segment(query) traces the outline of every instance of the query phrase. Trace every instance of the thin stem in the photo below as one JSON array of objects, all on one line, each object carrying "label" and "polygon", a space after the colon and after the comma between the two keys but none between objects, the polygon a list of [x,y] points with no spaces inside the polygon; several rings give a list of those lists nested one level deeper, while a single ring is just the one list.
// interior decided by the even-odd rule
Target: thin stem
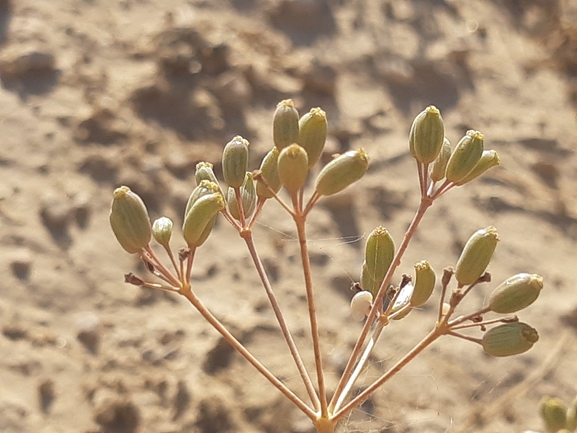
[{"label": "thin stem", "polygon": [[373,302],[373,306],[357,340],[344,371],[340,379],[330,403],[329,408],[333,409],[335,404],[344,388],[345,384],[349,379],[366,339],[372,324],[376,319],[379,312],[379,305],[381,305],[387,290],[386,289],[389,285],[396,270],[400,264],[403,256],[417,228],[428,208],[432,205],[433,201],[426,197],[421,199],[420,205],[413,219],[406,232],[402,242],[389,269]]},{"label": "thin stem", "polygon": [[484,321],[470,323],[466,324],[462,324],[457,326],[450,326],[451,330],[456,331],[454,330],[459,330],[472,328],[477,327],[481,327],[497,323],[509,322],[517,319],[516,316],[506,318],[497,318]]},{"label": "thin stem", "polygon": [[235,197],[237,202],[237,206],[239,211],[240,226],[243,228],[247,227],[246,226],[246,220],[243,206],[242,199],[241,189],[237,187],[238,188],[234,188]]},{"label": "thin stem", "polygon": [[187,266],[186,270],[185,279],[182,284],[186,287],[187,285],[190,286],[190,283],[192,271],[192,267],[195,254],[196,250],[196,247],[193,247],[189,248],[186,260],[187,262]]},{"label": "thin stem", "polygon": [[482,344],[482,340],[478,338],[471,337],[463,334],[458,333],[453,331],[450,331],[446,334],[448,335],[463,339],[469,341],[479,344]]},{"label": "thin stem", "polygon": [[258,198],[256,209],[248,225],[248,230],[252,230],[253,227],[257,220],[257,219],[261,212],[263,208],[266,201],[266,199],[261,197]]},{"label": "thin stem", "polygon": [[347,382],[340,395],[334,407],[333,412],[337,412],[343,404],[351,389],[354,385],[360,374],[364,368],[367,361],[370,356],[375,345],[379,338],[384,327],[383,323],[379,321],[375,329],[371,338],[368,342],[362,355],[358,362],[354,371],[350,378]]},{"label": "thin stem", "polygon": [[180,273],[179,268],[172,252],[172,251],[168,245],[167,246],[163,246],[170,260],[177,275],[177,277],[180,281],[182,279],[182,275]]},{"label": "thin stem", "polygon": [[180,282],[165,266],[160,260],[151,247],[148,244],[144,249],[149,255],[154,262],[155,267],[168,279],[170,283],[176,287],[180,287]]},{"label": "thin stem", "polygon": [[303,212],[304,215],[308,215],[312,208],[318,201],[321,197],[316,191],[315,191],[310,198]]},{"label": "thin stem", "polygon": [[310,259],[307,242],[305,226],[306,216],[302,214],[297,214],[294,219],[296,224],[304,275],[307,300],[308,305],[315,360],[316,370],[318,381],[318,390],[320,398],[321,417],[328,417],[326,391],[321,349],[318,325],[314,298]]},{"label": "thin stem", "polygon": [[273,310],[290,351],[310,398],[315,410],[319,410],[320,404],[318,396],[315,390],[307,370],[282,313],[261,260],[256,248],[251,234],[249,233],[244,239],[247,245],[250,254],[270,302]]},{"label": "thin stem", "polygon": [[443,328],[438,328],[438,327],[433,330],[418,344],[392,367],[371,385],[365,389],[345,406],[337,412],[334,415],[332,419],[338,421],[348,414],[358,406],[386,382],[395,375],[413,359],[437,339],[446,332]]},{"label": "thin stem", "polygon": [[275,387],[280,391],[302,411],[307,416],[313,421],[317,419],[317,414],[273,374],[239,342],[217,318],[209,311],[195,294],[190,289],[180,291],[199,312],[222,336],[229,344],[252,365]]},{"label": "thin stem", "polygon": [[459,317],[449,322],[447,324],[453,328],[458,325],[486,313],[490,311],[490,307],[485,307],[473,313],[469,314],[468,315]]}]

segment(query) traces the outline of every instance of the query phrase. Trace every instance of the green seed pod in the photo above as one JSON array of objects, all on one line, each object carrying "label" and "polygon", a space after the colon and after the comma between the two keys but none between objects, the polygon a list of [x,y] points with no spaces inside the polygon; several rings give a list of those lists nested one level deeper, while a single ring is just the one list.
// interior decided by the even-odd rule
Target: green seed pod
[{"label": "green seed pod", "polygon": [[272,189],[277,194],[282,185],[278,173],[278,158],[280,151],[274,146],[273,149],[264,157],[260,167],[261,175],[262,180],[257,180],[256,185],[256,192],[258,197],[261,198],[268,199],[273,197],[272,193],[266,185]]},{"label": "green seed pod", "polygon": [[281,182],[291,193],[297,191],[305,185],[308,174],[308,159],[306,151],[300,146],[296,144],[291,144],[290,146],[283,148],[279,155],[277,167],[278,171],[278,175]]},{"label": "green seed pod", "polygon": [[439,154],[433,164],[430,174],[430,178],[435,182],[437,182],[445,178],[446,170],[447,165],[451,155],[451,146],[449,140],[446,138],[444,138],[443,145]]},{"label": "green seed pod", "polygon": [[355,151],[349,151],[335,158],[324,167],[319,174],[316,180],[316,185],[315,189],[318,194],[322,196],[329,196],[339,192],[358,180],[366,173],[369,163],[369,157],[363,148]]},{"label": "green seed pod", "polygon": [[188,200],[184,213],[185,217],[196,200],[205,195],[216,193],[220,193],[222,196],[222,193],[219,185],[211,181],[207,180],[201,180],[198,186],[194,188]]},{"label": "green seed pod", "polygon": [[[256,191],[252,173],[247,172],[245,180],[241,189],[241,193],[244,215],[248,220],[254,211],[256,206]],[[230,188],[229,187],[227,204],[228,210],[235,219],[240,220],[240,214],[234,189]]]},{"label": "green seed pod", "polygon": [[363,290],[367,291],[376,296],[377,293],[382,281],[376,281],[371,275],[368,269],[367,263],[363,262],[361,273],[361,279],[360,283]]},{"label": "green seed pod", "polygon": [[444,137],[444,123],[439,110],[433,106],[429,106],[415,118],[411,127],[409,138],[409,142],[411,154],[422,164],[430,164],[436,159],[440,152],[443,145]]},{"label": "green seed pod", "polygon": [[541,401],[539,407],[541,415],[545,425],[546,431],[552,433],[556,433],[561,429],[567,428],[567,406],[560,398],[544,397]]},{"label": "green seed pod", "polygon": [[572,403],[571,403],[567,412],[567,417],[566,428],[571,432],[575,431],[576,428],[577,430],[577,399],[574,399]]},{"label": "green seed pod", "polygon": [[[366,278],[368,277],[376,283],[371,285],[372,287],[376,286],[377,291],[384,278],[394,258],[395,252],[394,240],[388,231],[382,226],[378,226],[368,235],[365,247],[365,255],[364,266],[366,265]],[[362,286],[364,290],[370,290],[376,297],[376,292],[371,288]]]},{"label": "green seed pod", "polygon": [[485,271],[494,253],[497,243],[500,239],[495,227],[489,226],[488,228],[479,230],[473,234],[466,244],[459,258],[455,268],[455,275],[460,287],[475,283],[478,279]]},{"label": "green seed pod", "polygon": [[504,314],[516,312],[525,308],[533,303],[539,295],[543,286],[543,278],[536,274],[521,273],[511,277],[505,281],[494,290],[489,299],[489,308],[494,312]]},{"label": "green seed pod", "polygon": [[240,136],[235,136],[224,148],[222,160],[222,169],[225,182],[232,188],[238,188],[243,184],[248,165],[248,150],[249,142]]},{"label": "green seed pod", "polygon": [[152,226],[152,233],[154,238],[158,243],[168,249],[170,239],[172,234],[173,226],[173,221],[166,217],[162,217],[156,220],[155,220]]},{"label": "green seed pod", "polygon": [[185,217],[182,231],[184,239],[189,247],[197,247],[201,245],[206,238],[205,230],[211,221],[225,206],[224,199],[220,193],[214,193],[201,196],[193,203]]},{"label": "green seed pod", "polygon": [[425,260],[424,260],[414,265],[416,278],[415,279],[415,285],[411,298],[411,304],[414,308],[420,306],[426,303],[432,294],[435,286],[436,279],[436,275],[430,264]]},{"label": "green seed pod", "polygon": [[468,175],[475,167],[481,158],[483,151],[484,144],[483,143],[484,137],[480,132],[471,130],[466,133],[466,134],[458,143],[448,162],[445,176],[448,181],[456,183],[460,181]]},{"label": "green seed pod", "polygon": [[273,117],[273,139],[276,147],[281,150],[294,143],[297,143],[299,136],[299,115],[292,100],[288,99],[282,101],[278,104]]},{"label": "green seed pod", "polygon": [[313,167],[319,159],[322,153],[326,140],[328,127],[326,114],[321,108],[313,108],[299,120],[299,135],[297,143],[307,151],[309,168]]},{"label": "green seed pod", "polygon": [[507,323],[490,329],[483,335],[482,344],[484,351],[491,356],[502,357],[511,356],[525,352],[530,349],[539,338],[537,331],[533,328],[526,324],[521,322]]},{"label": "green seed pod", "polygon": [[113,231],[120,245],[128,252],[132,254],[138,253],[149,244],[152,236],[152,231],[149,216],[145,205],[140,197],[124,185],[114,190],[109,220]]},{"label": "green seed pod", "polygon": [[218,185],[219,183],[213,170],[213,164],[206,162],[200,162],[196,165],[195,178],[196,184],[199,186],[202,180],[206,180],[214,183]]},{"label": "green seed pod", "polygon": [[208,238],[211,232],[215,225],[217,219],[218,213],[212,217],[207,224],[205,228],[202,233],[197,240],[195,246],[198,247],[202,246],[204,243]]},{"label": "green seed pod", "polygon": [[483,151],[481,158],[477,164],[469,174],[455,184],[459,185],[459,186],[469,182],[485,173],[489,169],[500,164],[500,160],[496,151],[492,150]]},{"label": "green seed pod", "polygon": [[372,306],[373,299],[373,295],[369,292],[363,290],[355,294],[351,300],[350,306],[352,318],[357,321],[362,321],[369,313]]}]

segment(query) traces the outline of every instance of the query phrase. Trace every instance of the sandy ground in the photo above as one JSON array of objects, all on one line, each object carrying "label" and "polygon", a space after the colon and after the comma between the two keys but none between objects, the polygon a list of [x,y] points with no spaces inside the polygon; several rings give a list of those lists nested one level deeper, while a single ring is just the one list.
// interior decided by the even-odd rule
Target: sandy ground
[{"label": "sandy ground", "polygon": [[[364,236],[381,223],[400,241],[419,201],[416,173],[406,142],[411,119],[430,103],[441,108],[450,140],[454,143],[471,127],[485,133],[487,148],[497,149],[503,164],[481,179],[442,198],[428,213],[398,272],[411,272],[413,263],[426,258],[438,270],[454,264],[465,241],[477,229],[495,224],[502,239],[490,268],[495,284],[518,272],[542,273],[547,284],[540,300],[519,316],[539,330],[541,341],[527,354],[505,359],[492,359],[471,343],[445,337],[425,352],[342,424],[342,431],[385,432],[513,432],[542,428],[536,408],[541,396],[553,394],[570,401],[577,393],[575,252],[577,245],[577,3],[573,0],[492,1],[326,0],[165,0],[0,0],[0,359],[0,432],[49,432],[310,432],[308,420],[228,347],[185,300],[123,284],[123,274],[143,267],[116,244],[107,220],[113,188],[127,184],[146,200],[152,219],[167,214],[180,225],[197,161],[210,160],[219,171],[220,150],[237,133],[251,140],[251,169],[271,147],[271,114],[278,101],[293,97],[301,114],[318,105],[326,110],[331,128],[326,155],[364,146],[373,160],[367,176],[338,199],[321,202],[310,219],[309,231],[328,385],[333,386],[361,327],[349,316],[350,282],[359,278]],[[241,239],[222,220],[198,255],[194,273],[195,291],[265,364],[300,393],[299,382]],[[254,234],[306,363],[312,363],[302,277],[292,225],[277,203],[267,205]],[[431,306],[389,326],[362,381],[368,383],[418,341],[432,325],[436,313]],[[480,306],[491,288],[478,288],[469,299],[471,309]]]}]

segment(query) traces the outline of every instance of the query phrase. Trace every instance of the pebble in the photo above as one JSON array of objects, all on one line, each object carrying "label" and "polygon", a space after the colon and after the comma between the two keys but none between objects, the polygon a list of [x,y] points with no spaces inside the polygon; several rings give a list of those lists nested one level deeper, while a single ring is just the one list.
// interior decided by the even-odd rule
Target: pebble
[{"label": "pebble", "polygon": [[103,325],[98,315],[91,312],[82,312],[77,315],[74,325],[76,332],[76,337],[91,353],[95,354],[97,353],[102,334]]},{"label": "pebble", "polygon": [[26,248],[22,248],[17,250],[11,260],[10,265],[11,269],[13,273],[18,279],[22,280],[26,280],[29,278],[32,264],[33,260],[33,255],[31,251]]},{"label": "pebble", "polygon": [[55,385],[53,379],[45,379],[39,383],[38,388],[39,399],[41,408],[43,413],[48,413],[54,401],[56,396],[55,391]]}]

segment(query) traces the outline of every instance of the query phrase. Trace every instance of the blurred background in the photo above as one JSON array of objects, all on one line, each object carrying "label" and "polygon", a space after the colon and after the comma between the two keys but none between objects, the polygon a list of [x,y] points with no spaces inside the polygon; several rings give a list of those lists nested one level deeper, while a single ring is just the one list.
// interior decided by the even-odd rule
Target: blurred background
[{"label": "blurred background", "polygon": [[[539,330],[541,341],[524,356],[492,359],[471,343],[441,338],[342,424],[342,431],[383,432],[517,432],[542,429],[536,405],[545,394],[572,400],[577,393],[575,329],[577,325],[576,249],[577,245],[577,2],[573,0],[164,0],[0,0],[0,432],[206,432],[312,432],[310,422],[226,345],[185,300],[123,284],[123,273],[144,271],[140,263],[118,246],[108,225],[108,214],[113,188],[126,184],[143,197],[153,219],[166,214],[180,226],[197,161],[211,161],[219,175],[222,147],[238,133],[250,141],[252,170],[272,146],[271,116],[278,101],[292,97],[301,114],[318,105],[328,113],[329,131],[323,164],[334,154],[363,146],[372,158],[366,177],[334,199],[321,201],[311,216],[309,231],[328,385],[334,387],[361,326],[349,317],[350,283],[359,279],[364,238],[377,224],[385,225],[399,244],[419,201],[415,164],[408,152],[407,137],[412,118],[431,103],[442,109],[448,139],[454,144],[469,128],[485,134],[485,146],[498,152],[503,164],[467,186],[452,191],[430,208],[398,272],[412,273],[413,263],[427,258],[437,271],[454,264],[467,238],[477,229],[495,224],[502,238],[490,268],[494,283],[474,290],[464,308],[477,309],[495,285],[517,272],[534,272],[545,276],[543,295],[519,317]],[[223,220],[197,254],[193,286],[199,296],[270,369],[300,393],[299,381],[243,243]],[[254,237],[306,362],[313,362],[298,249],[291,222],[276,203],[266,205]],[[359,386],[361,390],[415,344],[434,323],[436,301],[388,327]]]}]

